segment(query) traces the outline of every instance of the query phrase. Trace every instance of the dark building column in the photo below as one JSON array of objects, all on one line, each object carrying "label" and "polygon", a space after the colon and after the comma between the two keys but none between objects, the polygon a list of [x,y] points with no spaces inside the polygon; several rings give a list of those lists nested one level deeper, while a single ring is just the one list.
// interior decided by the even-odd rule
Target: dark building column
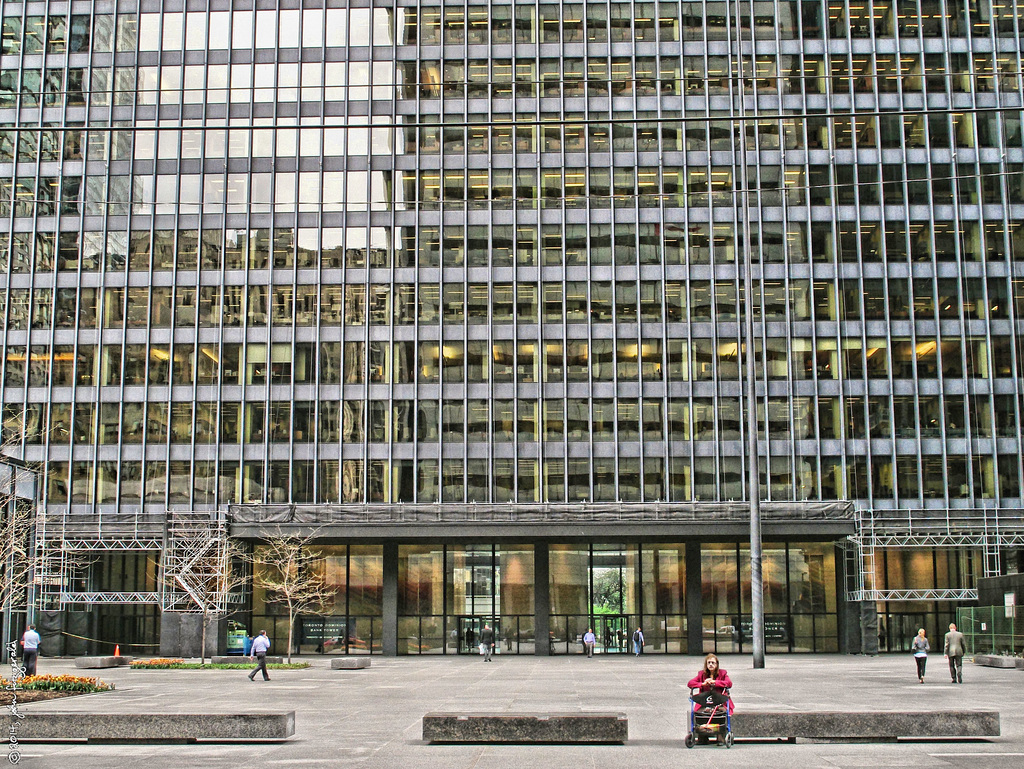
[{"label": "dark building column", "polygon": [[398,544],[385,542],[383,546],[383,586],[382,609],[383,618],[382,623],[382,652],[384,656],[397,656],[398,650]]},{"label": "dark building column", "polygon": [[549,574],[549,547],[547,543],[536,543],[534,547],[534,592],[535,656],[549,656],[551,652],[549,640],[550,636],[550,597]]},{"label": "dark building column", "polygon": [[693,655],[703,655],[703,624],[701,553],[701,542],[688,541],[686,545],[685,557],[686,591],[685,601],[687,620],[687,653]]}]

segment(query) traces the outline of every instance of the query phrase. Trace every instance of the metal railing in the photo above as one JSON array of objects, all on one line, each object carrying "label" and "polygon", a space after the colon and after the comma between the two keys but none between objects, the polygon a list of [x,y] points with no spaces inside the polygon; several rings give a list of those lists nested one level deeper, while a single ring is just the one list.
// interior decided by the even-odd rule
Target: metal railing
[{"label": "metal railing", "polygon": [[960,607],[957,613],[958,627],[965,637],[968,654],[990,654],[1015,656],[1024,654],[1024,619],[1018,618],[1015,606]]}]

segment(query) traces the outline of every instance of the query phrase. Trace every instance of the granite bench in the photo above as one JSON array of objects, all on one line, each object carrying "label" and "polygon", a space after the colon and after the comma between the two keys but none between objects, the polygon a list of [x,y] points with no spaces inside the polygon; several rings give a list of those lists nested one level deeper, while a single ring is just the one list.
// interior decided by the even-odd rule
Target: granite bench
[{"label": "granite bench", "polygon": [[1019,666],[1017,661],[1024,662],[1024,660],[1019,660],[1013,657],[1001,655],[975,655],[973,658],[974,664],[988,667],[1012,669]]},{"label": "granite bench", "polygon": [[34,713],[19,722],[18,740],[24,742],[191,743],[199,741],[234,741],[238,742],[283,741],[295,734],[295,712],[228,714],[68,713]]},{"label": "granite bench", "polygon": [[901,711],[873,712],[798,712],[794,711],[766,712],[751,711],[735,713],[732,717],[732,731],[736,739],[782,739],[792,741],[798,739],[841,742],[892,742],[899,738],[936,739],[992,737],[1000,736],[1000,713],[993,711],[940,711],[910,712]]},{"label": "granite bench", "polygon": [[86,657],[79,657],[74,660],[75,667],[81,669],[90,669],[113,668],[129,663],[120,662],[127,658],[115,656],[88,656]]},{"label": "granite bench", "polygon": [[331,659],[331,670],[350,670],[365,669],[370,667],[371,661],[369,657],[343,657]]},{"label": "granite bench", "polygon": [[510,712],[490,713],[448,713],[432,712],[423,717],[423,740],[432,743],[495,743],[622,744],[628,739],[628,721],[625,713],[592,712],[514,713]]},{"label": "granite bench", "polygon": [[[229,655],[227,656],[215,656],[211,657],[211,664],[233,664],[251,666],[255,664],[247,655]],[[274,656],[268,655],[266,658],[266,664],[284,664],[284,656]]]}]

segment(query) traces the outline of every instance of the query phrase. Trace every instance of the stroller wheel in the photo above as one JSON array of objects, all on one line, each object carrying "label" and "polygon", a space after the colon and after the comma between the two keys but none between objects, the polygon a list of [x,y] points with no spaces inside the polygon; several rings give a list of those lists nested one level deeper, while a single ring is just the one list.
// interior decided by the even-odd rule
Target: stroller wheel
[{"label": "stroller wheel", "polygon": [[725,746],[727,749],[731,748],[734,742],[733,733],[732,735],[731,731],[725,734],[724,741]]},{"label": "stroller wheel", "polygon": [[684,739],[684,744],[687,749],[694,747],[695,741],[693,733],[688,733]]}]

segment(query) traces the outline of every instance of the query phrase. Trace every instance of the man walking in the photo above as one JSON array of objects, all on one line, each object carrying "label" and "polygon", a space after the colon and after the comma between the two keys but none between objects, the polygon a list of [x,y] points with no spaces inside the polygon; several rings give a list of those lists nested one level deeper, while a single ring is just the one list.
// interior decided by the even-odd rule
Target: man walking
[{"label": "man walking", "polygon": [[637,658],[642,654],[644,645],[644,636],[641,628],[639,626],[634,633],[632,638],[634,650],[634,654]]},{"label": "man walking", "polygon": [[596,637],[591,627],[587,631],[583,637],[583,641],[588,658],[593,658],[594,649],[596,642]]},{"label": "man walking", "polygon": [[486,623],[480,634],[480,648],[486,663],[491,661],[494,644],[494,630]]},{"label": "man walking", "polygon": [[248,676],[249,680],[253,681],[257,672],[262,671],[263,681],[270,681],[266,665],[266,655],[271,645],[266,630],[262,630],[252,643],[250,659],[257,661],[257,666]]},{"label": "man walking", "polygon": [[41,639],[35,628],[34,624],[29,624],[22,638],[23,652],[23,663],[26,676],[36,675],[36,670],[39,644]]},{"label": "man walking", "polygon": [[962,633],[958,631],[955,623],[950,623],[949,628],[949,632],[945,634],[944,645],[944,654],[948,662],[952,683],[957,684],[962,684],[962,662],[965,651],[965,639]]}]

